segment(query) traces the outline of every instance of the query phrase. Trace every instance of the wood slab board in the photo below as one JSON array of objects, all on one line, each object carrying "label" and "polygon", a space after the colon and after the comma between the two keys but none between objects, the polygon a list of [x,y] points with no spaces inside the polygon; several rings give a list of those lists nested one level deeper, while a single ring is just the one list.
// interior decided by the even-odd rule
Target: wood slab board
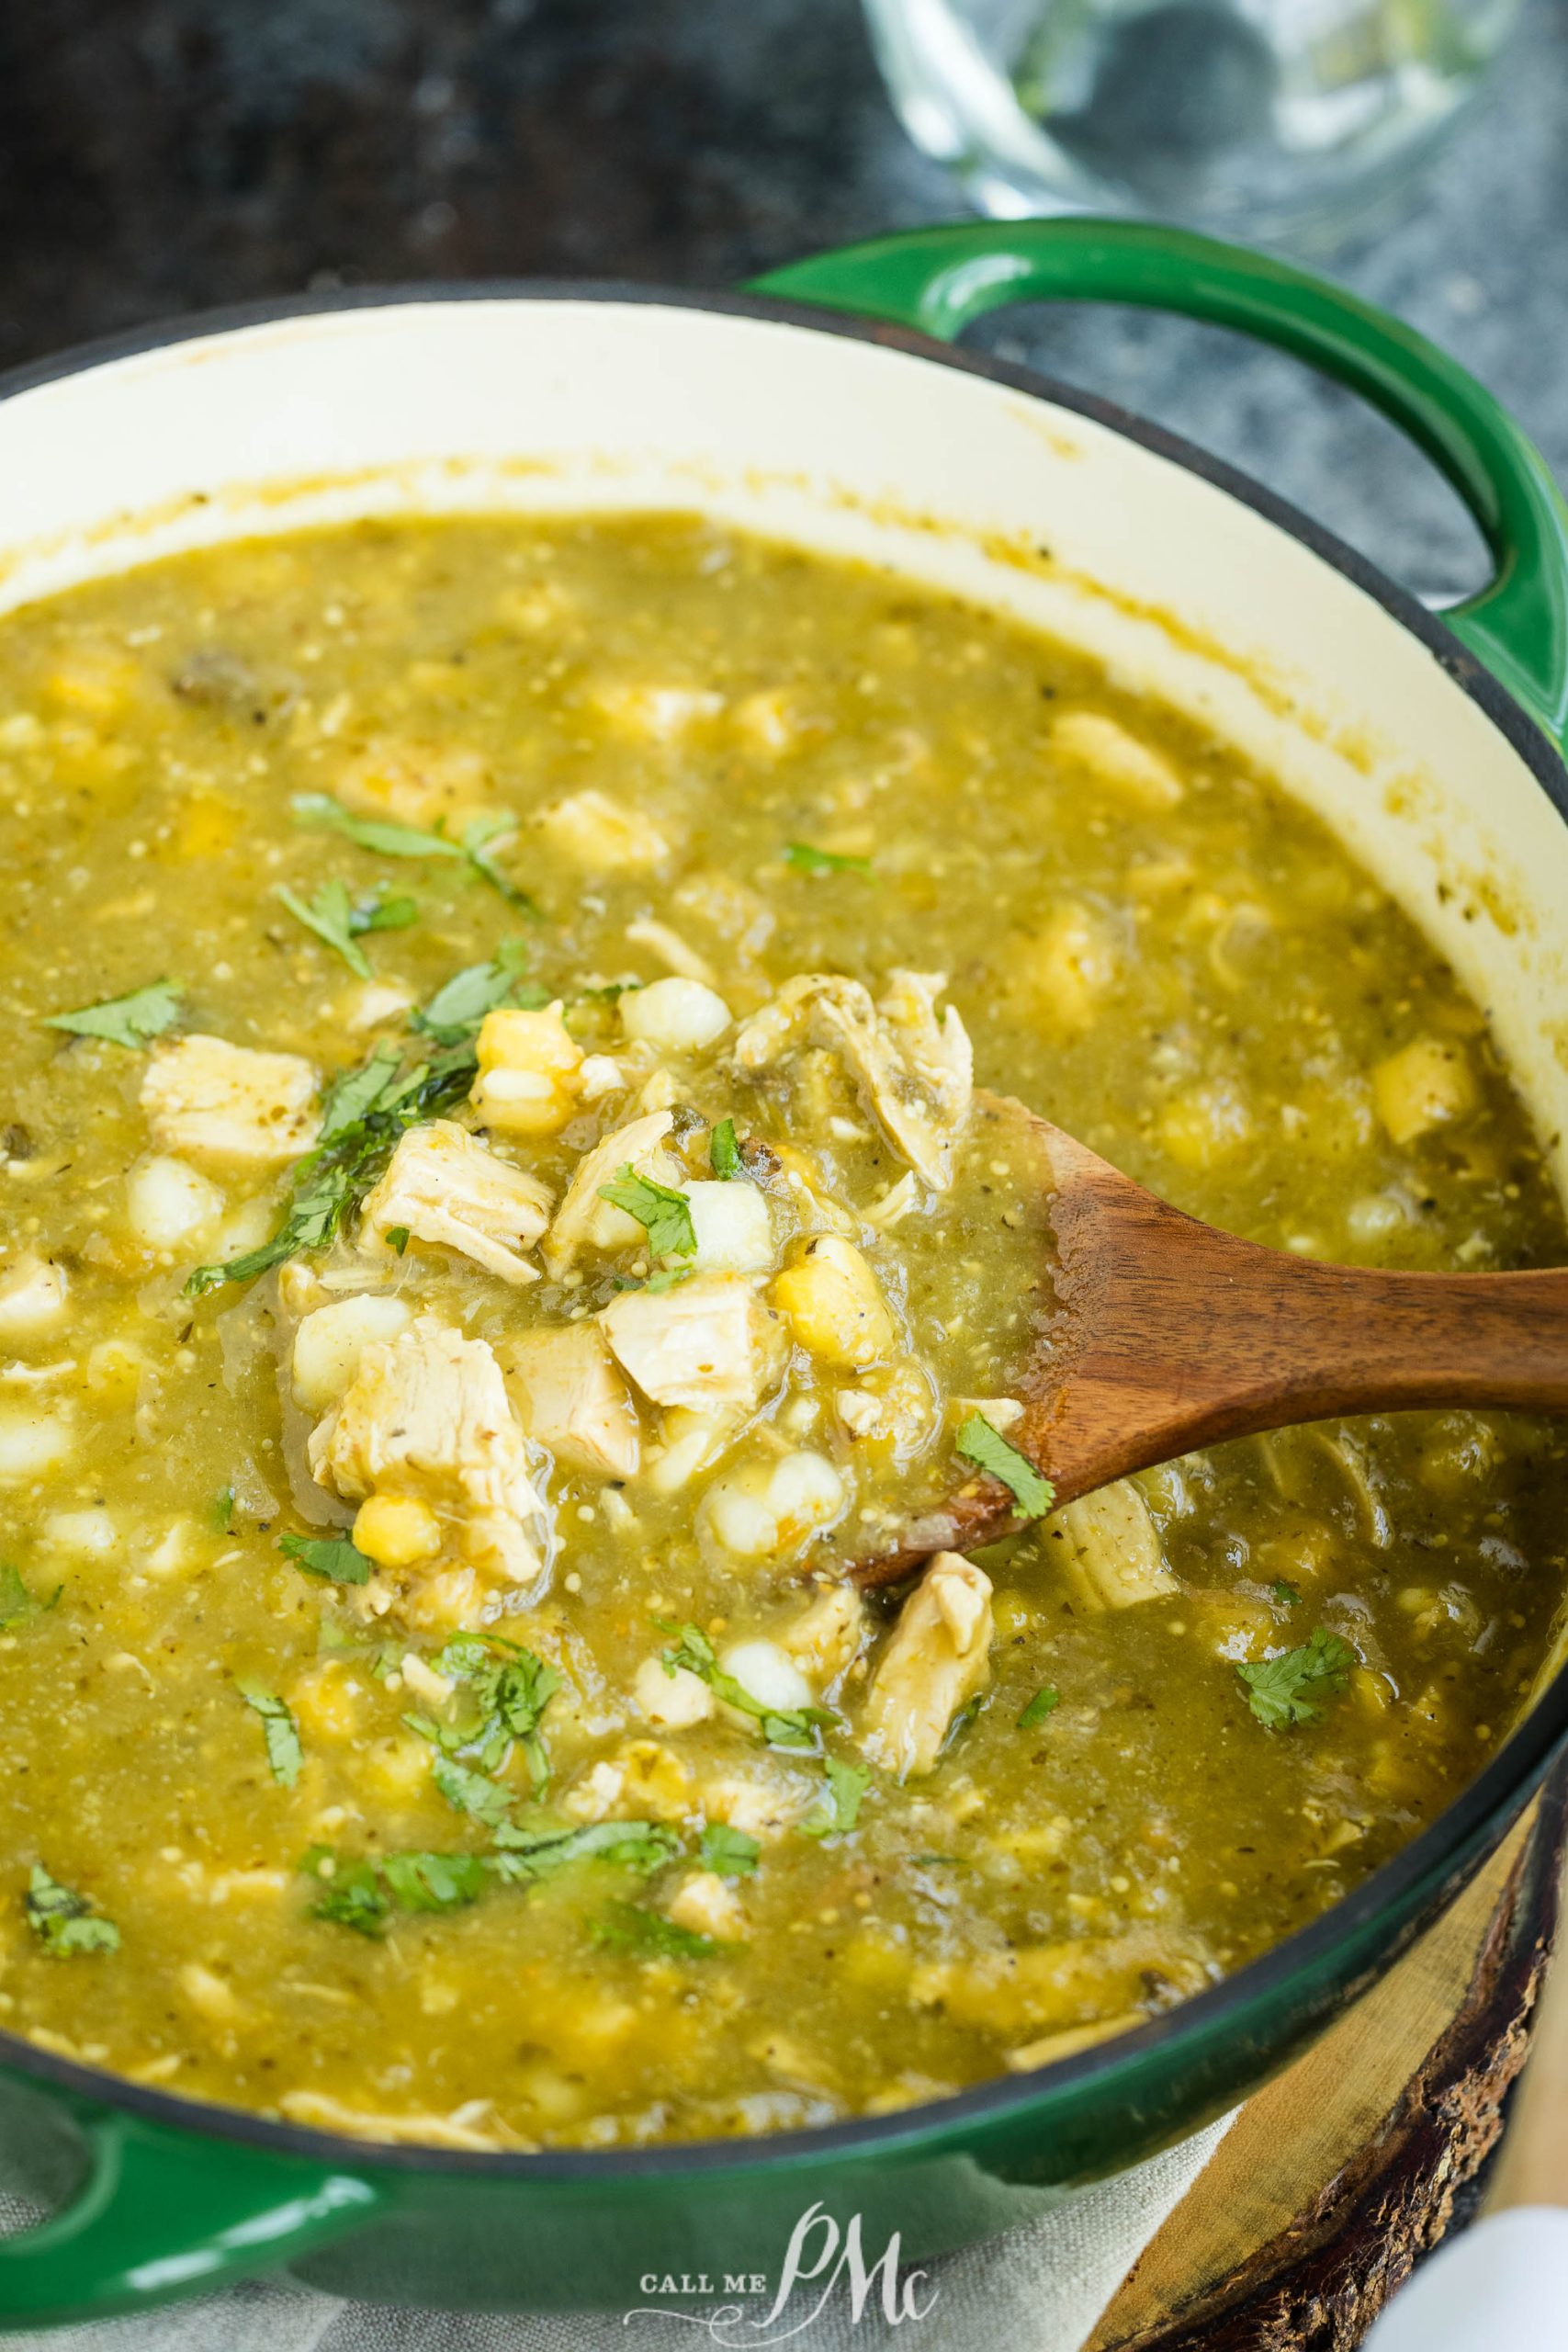
[{"label": "wood slab board", "polygon": [[1505,2099],[1528,2054],[1530,2012],[1556,1931],[1568,1827],[1568,1767],[1560,1766],[1546,1790],[1453,1907],[1321,2041],[1249,2101],[1208,2166],[1130,2273],[1084,2352],[1351,2352],[1394,2289],[1473,2200],[1473,2185],[1500,2135]]}]

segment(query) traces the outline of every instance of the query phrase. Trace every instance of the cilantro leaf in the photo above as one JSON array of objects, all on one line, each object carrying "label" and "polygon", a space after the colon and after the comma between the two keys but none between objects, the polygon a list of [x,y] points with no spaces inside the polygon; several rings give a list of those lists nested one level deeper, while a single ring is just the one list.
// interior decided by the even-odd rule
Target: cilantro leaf
[{"label": "cilantro leaf", "polygon": [[438,1752],[433,1759],[432,1777],[439,1792],[456,1810],[468,1814],[491,1828],[497,1826],[508,1815],[514,1793],[504,1783],[460,1763],[454,1758]]},{"label": "cilantro leaf", "polygon": [[463,846],[441,834],[391,821],[356,816],[333,797],[317,793],[296,794],[290,805],[295,822],[306,829],[333,831],[358,846],[380,854],[408,858],[437,857],[461,861],[468,855]]},{"label": "cilantro leaf", "polygon": [[248,1679],[235,1682],[240,1695],[261,1719],[267,1760],[275,1781],[286,1787],[294,1786],[303,1763],[303,1748],[295,1721],[285,1701],[258,1683]]},{"label": "cilantro leaf", "polygon": [[956,1452],[1007,1487],[1018,1504],[1021,1515],[1029,1520],[1042,1517],[1050,1510],[1055,1498],[1055,1488],[1049,1481],[981,1415],[973,1413],[964,1421],[955,1442]]},{"label": "cilantro leaf", "polygon": [[680,1852],[679,1839],[667,1826],[648,1820],[605,1820],[570,1830],[529,1831],[507,1824],[497,1828],[491,1864],[499,1877],[519,1883],[532,1883],[578,1862],[591,1860],[630,1869],[646,1877],[661,1869]]},{"label": "cilantro leaf", "polygon": [[1060,1691],[1052,1686],[1043,1685],[1029,1700],[1017,1717],[1017,1728],[1028,1730],[1041,1724],[1060,1702]]},{"label": "cilantro leaf", "polygon": [[457,1045],[479,1028],[487,1013],[502,1006],[516,1005],[536,1010],[550,1001],[543,989],[523,978],[527,952],[521,942],[502,942],[493,959],[464,968],[448,980],[425,1007],[413,1014],[411,1025],[445,1045]]},{"label": "cilantro leaf", "polygon": [[1257,1664],[1238,1664],[1235,1669],[1247,1692],[1248,1705],[1257,1720],[1270,1731],[1318,1720],[1324,1700],[1342,1694],[1356,1655],[1351,1646],[1326,1628],[1317,1627],[1304,1645]]},{"label": "cilantro leaf", "polygon": [[330,1847],[315,1846],[303,1856],[298,1868],[319,1882],[324,1890],[311,1907],[311,1916],[341,1925],[370,1939],[381,1937],[392,1909],[391,1899],[381,1884],[375,1863],[366,1859],[342,1860]]},{"label": "cilantro leaf", "polygon": [[598,1187],[598,1195],[624,1211],[647,1229],[650,1251],[656,1256],[695,1254],[696,1239],[689,1203],[684,1193],[636,1173],[629,1163],[622,1164],[613,1182]]},{"label": "cilantro leaf", "polygon": [[231,1484],[219,1490],[213,1499],[210,1510],[211,1524],[218,1532],[226,1533],[231,1530],[236,1500],[234,1487]]},{"label": "cilantro leaf", "polygon": [[17,1567],[10,1563],[0,1565],[0,1634],[6,1634],[53,1608],[59,1600],[63,1590],[63,1584],[57,1586],[48,1600],[39,1600],[32,1594]]},{"label": "cilantro leaf", "polygon": [[755,1871],[761,1851],[760,1840],[726,1824],[716,1823],[705,1827],[699,1841],[699,1859],[705,1868],[722,1876],[735,1877],[748,1875]]},{"label": "cilantro leaf", "polygon": [[817,1726],[835,1721],[830,1712],[813,1705],[791,1711],[775,1710],[755,1697],[720,1666],[710,1639],[699,1627],[687,1623],[679,1628],[679,1642],[661,1652],[661,1662],[671,1678],[682,1667],[704,1680],[722,1702],[757,1720],[766,1742],[778,1748],[814,1753],[819,1744]]},{"label": "cilantro leaf", "polygon": [[826,1804],[805,1818],[800,1825],[803,1833],[815,1837],[849,1833],[857,1826],[861,1804],[872,1781],[869,1771],[830,1757],[824,1759],[828,1786]]},{"label": "cilantro leaf", "polygon": [[439,1912],[464,1906],[478,1899],[485,1888],[489,1874],[485,1857],[477,1854],[407,1851],[383,1856],[378,1865],[381,1877],[395,1900],[406,1910]]},{"label": "cilantro leaf", "polygon": [[784,864],[809,876],[847,871],[870,879],[874,872],[872,860],[868,857],[840,854],[807,843],[792,842],[786,845],[783,854]]},{"label": "cilantro leaf", "polygon": [[181,983],[163,979],[126,995],[46,1018],[43,1024],[68,1033],[107,1039],[129,1049],[139,1049],[169,1029],[179,1017],[184,992]]},{"label": "cilantro leaf", "polygon": [[599,1947],[641,1958],[696,1958],[712,1956],[725,1948],[717,1939],[685,1929],[664,1915],[630,1903],[616,1902],[607,1905],[604,1914],[591,1928],[592,1941]]},{"label": "cilantro leaf", "polygon": [[351,928],[356,934],[398,930],[412,926],[419,919],[419,903],[410,896],[377,897],[355,906],[351,915]]},{"label": "cilantro leaf", "polygon": [[337,954],[360,978],[369,979],[372,967],[355,939],[354,911],[346,885],[335,877],[323,882],[310,900],[302,899],[288,885],[275,885],[275,895],[298,921]]},{"label": "cilantro leaf", "polygon": [[118,1926],[96,1911],[89,1899],[58,1883],[40,1863],[33,1864],[22,1905],[28,1923],[51,1956],[64,1957],[117,1951],[120,1940]]},{"label": "cilantro leaf", "polygon": [[489,844],[500,838],[516,833],[516,819],[502,816],[476,819],[467,829],[463,836],[463,847],[472,869],[514,908],[535,917],[539,912],[535,900],[497,866],[487,853]]},{"label": "cilantro leaf", "polygon": [[479,1712],[477,1724],[432,1726],[415,1724],[449,1754],[475,1756],[484,1771],[493,1771],[501,1767],[512,1740],[517,1741],[528,1764],[535,1795],[542,1794],[549,1781],[549,1766],[540,1730],[542,1717],[551,1697],[562,1687],[560,1674],[533,1653],[495,1634],[464,1633],[452,1636],[435,1661],[437,1671],[469,1687]]},{"label": "cilantro leaf", "polygon": [[1303,1598],[1300,1591],[1286,1581],[1280,1580],[1273,1583],[1270,1588],[1272,1598],[1282,1606],[1292,1609],[1300,1605]]},{"label": "cilantro leaf", "polygon": [[277,1540],[279,1549],[307,1573],[338,1584],[359,1585],[369,1581],[373,1563],[344,1536],[320,1538],[285,1532]]},{"label": "cilantro leaf", "polygon": [[651,1295],[661,1295],[689,1280],[694,1270],[690,1267],[666,1267],[652,1272],[642,1285]]},{"label": "cilantro leaf", "polygon": [[733,1117],[727,1117],[712,1129],[709,1146],[709,1161],[715,1175],[721,1180],[731,1181],[743,1176],[745,1171]]}]

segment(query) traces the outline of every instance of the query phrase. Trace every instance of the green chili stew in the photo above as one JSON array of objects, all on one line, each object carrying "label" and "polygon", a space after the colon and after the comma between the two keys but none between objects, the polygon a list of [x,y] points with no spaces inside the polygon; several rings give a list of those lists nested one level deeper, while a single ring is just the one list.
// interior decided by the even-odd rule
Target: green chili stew
[{"label": "green chili stew", "polygon": [[[1220,744],[1056,646],[977,608],[681,518],[382,524],[210,549],[73,591],[0,622],[3,1081],[0,2022],[43,2045],[148,2083],[354,2133],[461,2147],[596,2146],[768,2130],[896,2108],[1085,2046],[1183,1999],[1323,1911],[1450,1800],[1518,1713],[1552,1649],[1568,1495],[1560,1434],[1506,1415],[1413,1415],[1308,1428],[1189,1458],[1061,1510],[1008,1435],[1046,1254],[1029,1171],[972,1106],[976,1085],[1020,1097],[1189,1210],[1277,1247],[1361,1263],[1503,1269],[1563,1258],[1562,1211],[1480,1014],[1401,913],[1311,819]],[[1028,1530],[973,1562],[941,1554],[902,1593],[863,1600],[843,1573],[920,1502],[979,1471],[1012,1488]]]}]

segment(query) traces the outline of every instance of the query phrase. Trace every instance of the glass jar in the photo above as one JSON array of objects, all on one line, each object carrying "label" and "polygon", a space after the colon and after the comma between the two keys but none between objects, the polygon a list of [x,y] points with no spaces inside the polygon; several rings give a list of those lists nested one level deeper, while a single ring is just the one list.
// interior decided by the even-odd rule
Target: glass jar
[{"label": "glass jar", "polygon": [[1518,0],[864,0],[874,46],[895,107],[916,145],[956,172],[981,209],[1004,218],[1070,210],[1161,216],[1252,241],[1325,244],[1351,227],[1407,175],[1481,85],[1517,17]]}]

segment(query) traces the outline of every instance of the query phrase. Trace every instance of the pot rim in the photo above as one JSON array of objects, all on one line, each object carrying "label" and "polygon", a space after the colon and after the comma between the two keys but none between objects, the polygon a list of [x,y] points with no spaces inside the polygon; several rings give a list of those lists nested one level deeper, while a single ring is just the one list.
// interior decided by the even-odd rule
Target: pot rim
[{"label": "pot rim", "polygon": [[[1568,1734],[1568,1665],[1562,1667],[1516,1730],[1457,1798],[1395,1855],[1319,1917],[1230,1975],[1135,2030],[1026,2075],[998,2076],[895,2113],[772,2133],[594,2150],[469,2151],[357,2139],[138,2084],[109,2070],[64,2058],[0,2028],[0,2067],[186,2133],[232,2141],[351,2172],[443,2173],[570,2184],[807,2165],[839,2155],[888,2155],[1024,2116],[1032,2106],[1114,2082],[1163,2043],[1212,2037],[1315,1967],[1385,1912],[1413,1899],[1500,1819],[1505,1826],[1522,1809]],[[748,318],[875,345],[991,382],[1078,414],[1192,474],[1305,546],[1420,641],[1444,673],[1481,708],[1568,823],[1568,769],[1538,722],[1419,599],[1329,530],[1235,466],[1101,396],[989,355],[955,347],[913,330],[775,298],[620,281],[497,277],[448,283],[397,283],[340,288],[228,305],[87,341],[0,374],[0,402],[103,366],[199,339],[321,314],[461,302],[599,302]]]}]

